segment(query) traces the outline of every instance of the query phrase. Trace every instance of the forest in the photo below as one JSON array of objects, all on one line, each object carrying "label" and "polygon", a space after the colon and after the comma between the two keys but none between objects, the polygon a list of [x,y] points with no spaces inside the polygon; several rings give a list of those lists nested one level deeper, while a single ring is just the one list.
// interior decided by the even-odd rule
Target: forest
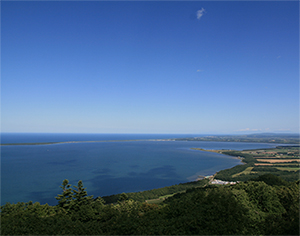
[{"label": "forest", "polygon": [[[42,205],[38,202],[32,202],[12,204],[7,203],[1,207],[1,235],[254,235],[299,235],[299,181],[288,182],[277,176],[271,174],[267,174],[244,182],[240,182],[234,185],[211,185],[204,179],[191,184],[184,190],[170,196],[159,204],[150,204],[142,200],[133,200],[125,193],[118,195],[118,199],[112,203],[106,203],[103,198],[99,197],[88,196],[86,189],[80,180],[76,186],[72,186],[67,179],[63,181],[61,187],[62,193],[57,196],[57,206]],[[171,191],[166,190],[163,194]]]}]

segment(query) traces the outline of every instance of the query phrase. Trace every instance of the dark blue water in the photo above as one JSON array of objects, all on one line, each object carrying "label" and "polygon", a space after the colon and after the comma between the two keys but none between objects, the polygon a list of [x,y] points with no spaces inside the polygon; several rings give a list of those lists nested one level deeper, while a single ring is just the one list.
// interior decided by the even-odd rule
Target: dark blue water
[{"label": "dark blue water", "polygon": [[186,137],[203,136],[205,135],[197,135],[193,134],[189,135],[185,134],[85,134],[63,133],[1,133],[1,144],[10,143],[33,143],[54,142],[77,141],[90,141],[113,140],[128,140],[139,139],[143,140],[148,139],[162,139],[181,138]]},{"label": "dark blue water", "polygon": [[[274,147],[276,144],[243,143],[164,141],[132,141],[128,142],[121,141],[117,142],[75,143],[44,145],[1,146],[1,206],[7,202],[15,203],[17,202],[38,201],[42,204],[56,205],[57,201],[54,197],[62,191],[59,187],[64,179],[68,179],[72,185],[76,185],[78,180],[82,180],[87,190],[89,195],[103,196],[125,192],[142,191],[195,180],[198,175],[210,175],[222,169],[229,168],[242,163],[237,159],[216,153],[191,150],[190,148],[195,147],[207,149],[233,149],[238,150]],[[111,134],[107,135],[73,134],[48,134],[28,134],[26,139],[26,134],[8,134],[2,136],[2,143],[15,143],[73,141],[100,140],[116,140],[191,137],[187,135],[138,135],[134,134],[126,135]]]}]

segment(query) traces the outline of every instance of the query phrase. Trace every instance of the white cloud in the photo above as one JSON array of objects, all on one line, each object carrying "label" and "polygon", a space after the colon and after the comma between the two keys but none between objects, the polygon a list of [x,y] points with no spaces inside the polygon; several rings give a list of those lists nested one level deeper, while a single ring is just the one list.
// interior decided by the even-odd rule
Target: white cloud
[{"label": "white cloud", "polygon": [[200,19],[203,15],[205,11],[205,10],[203,7],[202,9],[197,11],[197,19],[200,20]]}]

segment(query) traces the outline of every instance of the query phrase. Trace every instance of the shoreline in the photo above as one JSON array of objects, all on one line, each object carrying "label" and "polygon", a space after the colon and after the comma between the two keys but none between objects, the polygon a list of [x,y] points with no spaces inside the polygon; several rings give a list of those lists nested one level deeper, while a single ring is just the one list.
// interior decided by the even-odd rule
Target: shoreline
[{"label": "shoreline", "polygon": [[[214,150],[214,149],[193,148],[189,148],[189,149],[197,151],[211,152],[225,155],[231,158],[242,160],[241,161],[242,164],[238,164],[232,167],[231,168],[241,165],[244,165],[248,163],[243,162],[243,157],[225,154],[222,152],[233,151],[238,151],[240,150],[222,149],[218,149]],[[40,143],[36,144],[34,143],[28,144],[31,145],[47,145],[65,143],[73,143],[94,142],[114,142],[135,141],[173,141],[175,140],[161,139],[159,140],[153,139],[149,140],[111,140],[91,141],[70,141],[66,142],[46,143],[48,144]],[[214,180],[223,181],[215,178],[218,173],[219,172],[224,170],[231,169],[230,168],[226,168],[212,173],[208,175],[205,175],[195,174],[193,179],[189,179],[188,181],[184,182],[185,183],[193,182],[205,179],[209,179],[209,182],[212,182]],[[299,147],[299,145],[289,145],[279,144],[275,146],[278,147],[282,147],[287,146],[285,147],[291,146],[295,146]],[[253,150],[261,150],[259,149],[244,149],[248,151]],[[15,145],[25,145],[27,144],[23,144],[19,143]],[[221,183],[220,181],[220,184],[225,184],[226,180]],[[168,186],[170,185],[162,187],[162,188],[166,187],[170,187]],[[113,195],[120,194],[118,193],[114,194],[111,195]],[[269,149],[271,148],[267,148],[265,149]],[[244,151],[242,150],[241,150],[239,151]],[[147,190],[146,190],[144,191],[149,191]],[[109,195],[107,196],[112,196],[110,195]]]},{"label": "shoreline", "polygon": [[[212,152],[228,156],[233,158],[234,159],[239,159],[242,163],[242,165],[244,165],[247,163],[243,162],[243,158],[235,156],[232,156],[222,153],[222,151],[229,151],[227,150],[217,150],[211,149],[195,148],[190,148],[190,149],[198,151],[208,152]],[[212,182],[219,171],[215,172],[214,174],[207,176],[198,175],[196,179],[193,181],[197,181],[205,179],[209,179],[209,182]]]},{"label": "shoreline", "polygon": [[[247,164],[242,161],[244,159],[238,156],[233,156],[222,153],[225,151],[239,151],[237,150],[229,150],[225,149],[219,150],[208,149],[196,148],[190,148],[190,149],[199,151],[210,152],[218,153],[224,155],[232,157],[235,159],[237,159],[241,160],[243,164]],[[252,149],[255,150],[257,149]],[[278,147],[277,145],[276,147]],[[251,148],[250,150],[252,150]],[[242,151],[244,151],[243,149]]]},{"label": "shoreline", "polygon": [[[220,150],[209,149],[197,148],[189,148],[197,151],[210,152],[216,153],[224,155],[231,157],[235,159],[239,159],[242,163],[242,165],[248,164],[243,161],[244,159],[244,157],[236,156],[232,156],[224,153],[222,152],[231,151],[239,151],[237,150],[228,150],[224,149]],[[196,179],[195,181],[197,181],[208,178],[209,180],[210,178],[210,182],[214,180],[215,177],[219,171],[218,171],[213,174],[209,176],[203,176],[199,175]],[[289,144],[279,144],[278,146],[277,144],[275,148],[280,147],[294,147],[292,146],[300,147],[299,145]],[[239,152],[246,151],[250,151],[261,150],[259,149],[244,149],[246,150],[242,150]],[[270,149],[274,149],[272,148],[265,148],[265,150]],[[271,164],[266,164],[269,165],[273,165]],[[223,169],[226,170],[228,169]]]},{"label": "shoreline", "polygon": [[62,144],[79,143],[86,143],[103,142],[128,142],[145,141],[177,141],[174,139],[134,139],[132,140],[104,140],[86,141],[70,141],[52,142],[32,143],[1,143],[0,146],[10,146],[27,145],[45,145]]},{"label": "shoreline", "polygon": [[[235,142],[242,143],[262,143],[279,145],[299,145],[300,140],[298,135],[287,135],[283,136],[278,134],[274,134],[270,135],[260,135],[262,136],[244,135],[241,136],[237,135],[219,135],[199,137],[189,138],[156,138],[134,139],[110,140],[90,140],[70,141],[72,140],[64,141],[54,141],[34,142],[24,143],[26,142],[18,143],[0,143],[0,146],[5,146],[26,145],[46,145],[59,144],[78,143],[82,143],[105,142],[122,142],[145,141],[179,141],[190,142],[188,141],[195,142],[221,142],[226,143],[230,142],[235,143]],[[214,151],[212,150],[202,150],[205,151]]]}]

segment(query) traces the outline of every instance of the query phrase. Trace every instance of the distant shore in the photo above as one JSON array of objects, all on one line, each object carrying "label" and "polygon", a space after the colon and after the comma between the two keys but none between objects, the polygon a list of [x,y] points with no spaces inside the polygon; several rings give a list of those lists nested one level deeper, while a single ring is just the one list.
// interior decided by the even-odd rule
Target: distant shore
[{"label": "distant shore", "polygon": [[0,144],[0,146],[7,146],[24,145],[46,145],[61,144],[78,143],[87,143],[104,142],[125,142],[142,141],[177,141],[174,139],[135,139],[133,140],[111,140],[87,141],[69,141],[55,142],[51,142],[33,143],[6,143]]},{"label": "distant shore", "polygon": [[71,141],[49,142],[44,142],[22,143],[1,143],[0,146],[15,145],[45,145],[58,144],[77,143],[81,143],[104,142],[121,142],[144,141],[192,141],[197,142],[201,141],[216,142],[239,142],[258,143],[262,143],[285,144],[300,144],[299,134],[253,134],[251,135],[218,135],[199,137],[174,138],[160,139],[140,139],[110,140],[106,140],[84,141]]}]

